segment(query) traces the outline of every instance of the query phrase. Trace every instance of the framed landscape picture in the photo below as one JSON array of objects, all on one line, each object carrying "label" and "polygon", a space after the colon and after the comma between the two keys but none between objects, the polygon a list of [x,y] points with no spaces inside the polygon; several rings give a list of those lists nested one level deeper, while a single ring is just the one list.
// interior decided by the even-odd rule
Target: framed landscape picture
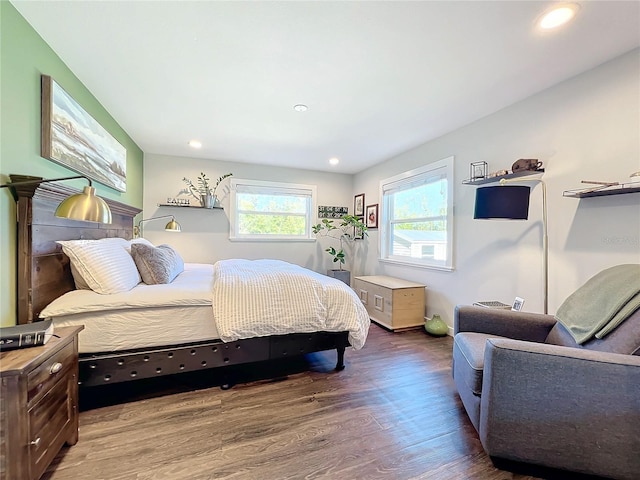
[{"label": "framed landscape picture", "polygon": [[42,75],[41,80],[41,156],[60,164],[101,183],[122,192],[126,192],[126,149],[112,136],[67,93],[50,77],[50,76]]}]

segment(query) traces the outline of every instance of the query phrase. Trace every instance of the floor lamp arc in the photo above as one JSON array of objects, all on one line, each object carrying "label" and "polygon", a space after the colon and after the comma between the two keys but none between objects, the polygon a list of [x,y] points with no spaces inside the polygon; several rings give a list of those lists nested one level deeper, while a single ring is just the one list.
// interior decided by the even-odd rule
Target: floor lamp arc
[{"label": "floor lamp arc", "polygon": [[543,305],[544,313],[548,314],[548,237],[547,214],[547,202],[546,183],[541,179],[501,179],[498,186],[476,188],[476,197],[474,219],[494,219],[527,220],[529,207],[530,187],[526,186],[509,186],[510,183],[516,183],[535,182],[540,184],[542,190],[543,258]]}]

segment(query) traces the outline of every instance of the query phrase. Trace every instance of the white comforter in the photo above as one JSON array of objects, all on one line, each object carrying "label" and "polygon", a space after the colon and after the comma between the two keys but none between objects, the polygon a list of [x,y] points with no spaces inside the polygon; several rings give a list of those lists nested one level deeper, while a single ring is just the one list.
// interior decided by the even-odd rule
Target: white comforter
[{"label": "white comforter", "polygon": [[368,314],[355,292],[342,282],[296,265],[276,260],[245,260],[235,259],[219,261],[214,265],[213,297],[212,301],[214,318],[222,340],[227,342],[245,338],[301,332],[330,331],[349,331],[349,343],[358,350],[365,344],[370,322]]}]

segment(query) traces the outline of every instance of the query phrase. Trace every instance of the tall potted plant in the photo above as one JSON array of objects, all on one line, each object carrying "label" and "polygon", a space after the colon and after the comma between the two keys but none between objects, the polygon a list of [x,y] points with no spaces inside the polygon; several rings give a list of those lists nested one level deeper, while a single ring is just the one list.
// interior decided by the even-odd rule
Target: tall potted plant
[{"label": "tall potted plant", "polygon": [[333,263],[337,263],[338,268],[328,270],[326,275],[339,279],[350,286],[350,271],[342,269],[346,259],[345,246],[352,246],[353,242],[358,239],[362,239],[368,235],[366,226],[358,217],[351,215],[344,215],[339,220],[339,224],[335,225],[336,220],[323,219],[321,223],[317,224],[312,227],[313,233],[319,236],[324,236],[333,238],[339,240],[339,250],[332,245],[324,250],[332,257]]}]

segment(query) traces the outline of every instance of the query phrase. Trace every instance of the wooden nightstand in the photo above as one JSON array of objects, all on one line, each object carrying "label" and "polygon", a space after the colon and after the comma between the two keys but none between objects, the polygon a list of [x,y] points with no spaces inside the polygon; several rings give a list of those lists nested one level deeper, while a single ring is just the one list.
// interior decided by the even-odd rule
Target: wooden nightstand
[{"label": "wooden nightstand", "polygon": [[78,334],[84,327],[59,327],[54,332],[59,338],[53,337],[44,346],[24,348],[0,353],[0,370],[2,403],[0,407],[0,478],[8,480],[35,480],[39,478],[64,444],[74,445],[78,439]]},{"label": "wooden nightstand", "polygon": [[393,331],[419,327],[424,325],[425,305],[425,285],[387,276],[362,276],[354,278],[354,288],[368,312],[371,320]]}]

